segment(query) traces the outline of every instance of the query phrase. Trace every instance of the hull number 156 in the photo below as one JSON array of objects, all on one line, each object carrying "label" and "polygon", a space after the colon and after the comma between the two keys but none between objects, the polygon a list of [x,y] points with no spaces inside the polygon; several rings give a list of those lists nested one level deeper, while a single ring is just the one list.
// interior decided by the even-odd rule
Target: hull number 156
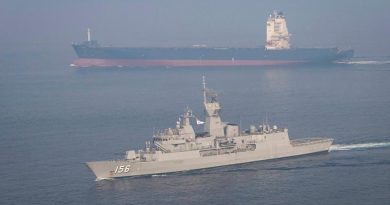
[{"label": "hull number 156", "polygon": [[126,166],[124,165],[120,165],[122,166],[116,166],[116,168],[114,172],[115,174],[124,173],[128,173],[130,170],[130,165],[126,165]]}]

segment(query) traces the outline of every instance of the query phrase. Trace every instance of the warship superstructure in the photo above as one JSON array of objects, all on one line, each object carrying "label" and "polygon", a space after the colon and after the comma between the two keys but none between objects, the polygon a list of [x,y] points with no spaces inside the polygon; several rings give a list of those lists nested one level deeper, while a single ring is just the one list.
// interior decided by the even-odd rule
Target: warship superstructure
[{"label": "warship superstructure", "polygon": [[[205,120],[201,121],[195,117],[191,109],[187,108],[176,123],[176,127],[155,132],[152,141],[145,141],[145,149],[137,150],[130,150],[126,152],[123,159],[104,161],[95,161],[86,163],[98,179],[106,179],[122,177],[149,175],[201,169],[221,166],[238,164],[271,159],[295,156],[328,151],[332,143],[333,139],[329,138],[311,138],[290,140],[287,129],[269,125],[268,123],[263,123],[257,126],[252,125],[248,130],[242,131],[238,124],[223,122],[220,116],[221,107],[218,101],[216,92],[206,87],[205,79],[203,76],[203,103],[205,114]],[[205,132],[195,133],[194,129],[190,123],[196,119],[196,124],[203,124]]]},{"label": "warship superstructure", "polygon": [[327,48],[298,48],[291,46],[290,41],[291,34],[288,31],[286,19],[282,12],[274,11],[268,18],[266,24],[266,41],[265,46],[257,47],[242,47],[238,48],[226,47],[209,47],[203,44],[197,44],[190,47],[122,47],[100,46],[96,40],[91,40],[91,34],[88,28],[87,41],[80,43],[76,43],[72,45],[78,57],[72,64],[72,66],[79,67],[148,67],[155,66],[178,67],[187,67],[191,66],[200,67],[229,66],[258,66],[281,65],[299,64],[308,63],[331,63],[337,61],[347,60],[353,56],[354,51],[350,49],[345,51],[335,47]]}]

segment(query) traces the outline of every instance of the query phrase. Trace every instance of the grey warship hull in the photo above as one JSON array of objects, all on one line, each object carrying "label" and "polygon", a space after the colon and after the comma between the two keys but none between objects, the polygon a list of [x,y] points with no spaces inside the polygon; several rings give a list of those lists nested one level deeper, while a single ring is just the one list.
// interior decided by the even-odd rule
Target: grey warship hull
[{"label": "grey warship hull", "polygon": [[[98,179],[104,179],[159,174],[201,169],[246,163],[251,162],[303,155],[328,151],[333,141],[331,138],[313,138],[289,140],[288,129],[284,128],[280,128],[275,125],[271,127],[267,122],[259,125],[260,126],[251,125],[249,130],[241,131],[240,126],[236,124],[221,121],[220,115],[221,107],[217,99],[217,93],[206,87],[205,79],[203,76],[203,102],[205,114],[205,122],[201,121],[193,114],[191,109],[187,108],[182,116],[180,116],[175,128],[169,128],[155,132],[153,138],[153,142],[145,141],[145,148],[137,151],[133,150],[127,151],[123,159],[108,161],[97,161],[87,162],[86,164]],[[191,124],[191,119],[196,119],[197,124],[204,124],[204,132],[196,133]]]},{"label": "grey warship hull", "polygon": [[[103,179],[138,176],[161,174],[209,168],[253,162],[267,160],[297,156],[323,152],[328,152],[333,140],[329,138],[309,138],[311,139],[297,140],[291,140],[291,143],[282,147],[280,146],[276,149],[273,148],[279,145],[266,142],[256,143],[256,149],[252,151],[240,152],[234,152],[227,154],[202,157],[197,150],[191,153],[182,153],[181,157],[184,155],[188,155],[186,159],[176,159],[157,162],[158,161],[144,162],[135,162],[131,160],[122,160],[102,161],[86,162],[87,165],[96,176],[98,180]],[[120,173],[115,173],[115,169],[122,166],[130,168]]]}]

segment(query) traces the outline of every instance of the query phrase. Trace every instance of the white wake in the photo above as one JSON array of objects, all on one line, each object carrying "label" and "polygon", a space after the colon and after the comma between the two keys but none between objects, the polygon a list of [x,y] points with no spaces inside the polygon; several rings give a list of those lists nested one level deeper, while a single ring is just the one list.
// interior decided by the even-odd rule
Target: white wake
[{"label": "white wake", "polygon": [[338,63],[345,64],[350,64],[367,65],[379,65],[390,64],[390,61],[386,60],[362,60],[360,61],[354,61],[340,62]]},{"label": "white wake", "polygon": [[165,174],[156,174],[152,175],[152,177],[164,177],[168,175]]},{"label": "white wake", "polygon": [[109,180],[114,180],[114,178],[99,178],[99,177],[94,180],[96,181]]},{"label": "white wake", "polygon": [[329,151],[346,151],[354,149],[364,149],[373,148],[386,147],[390,146],[390,142],[380,142],[376,143],[371,143],[353,144],[339,144],[333,145],[331,146]]}]

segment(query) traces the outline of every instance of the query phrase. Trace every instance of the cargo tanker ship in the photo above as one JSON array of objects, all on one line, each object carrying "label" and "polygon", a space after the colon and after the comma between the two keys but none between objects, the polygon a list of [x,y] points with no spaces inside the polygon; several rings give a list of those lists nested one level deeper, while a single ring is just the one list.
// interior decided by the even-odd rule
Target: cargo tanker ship
[{"label": "cargo tanker ship", "polygon": [[190,47],[152,48],[154,47],[116,47],[100,46],[97,41],[91,39],[91,34],[88,28],[87,41],[72,45],[78,57],[71,65],[77,67],[151,67],[155,66],[178,67],[185,67],[192,66],[196,67],[241,66],[252,66],[283,65],[313,63],[317,64],[322,63],[331,63],[350,59],[353,56],[354,50],[341,50],[338,48],[295,48],[290,46],[290,38],[285,17],[282,12],[275,11],[269,16],[266,26],[266,44],[264,47],[244,48],[227,48],[209,47],[206,45],[194,45]]}]

